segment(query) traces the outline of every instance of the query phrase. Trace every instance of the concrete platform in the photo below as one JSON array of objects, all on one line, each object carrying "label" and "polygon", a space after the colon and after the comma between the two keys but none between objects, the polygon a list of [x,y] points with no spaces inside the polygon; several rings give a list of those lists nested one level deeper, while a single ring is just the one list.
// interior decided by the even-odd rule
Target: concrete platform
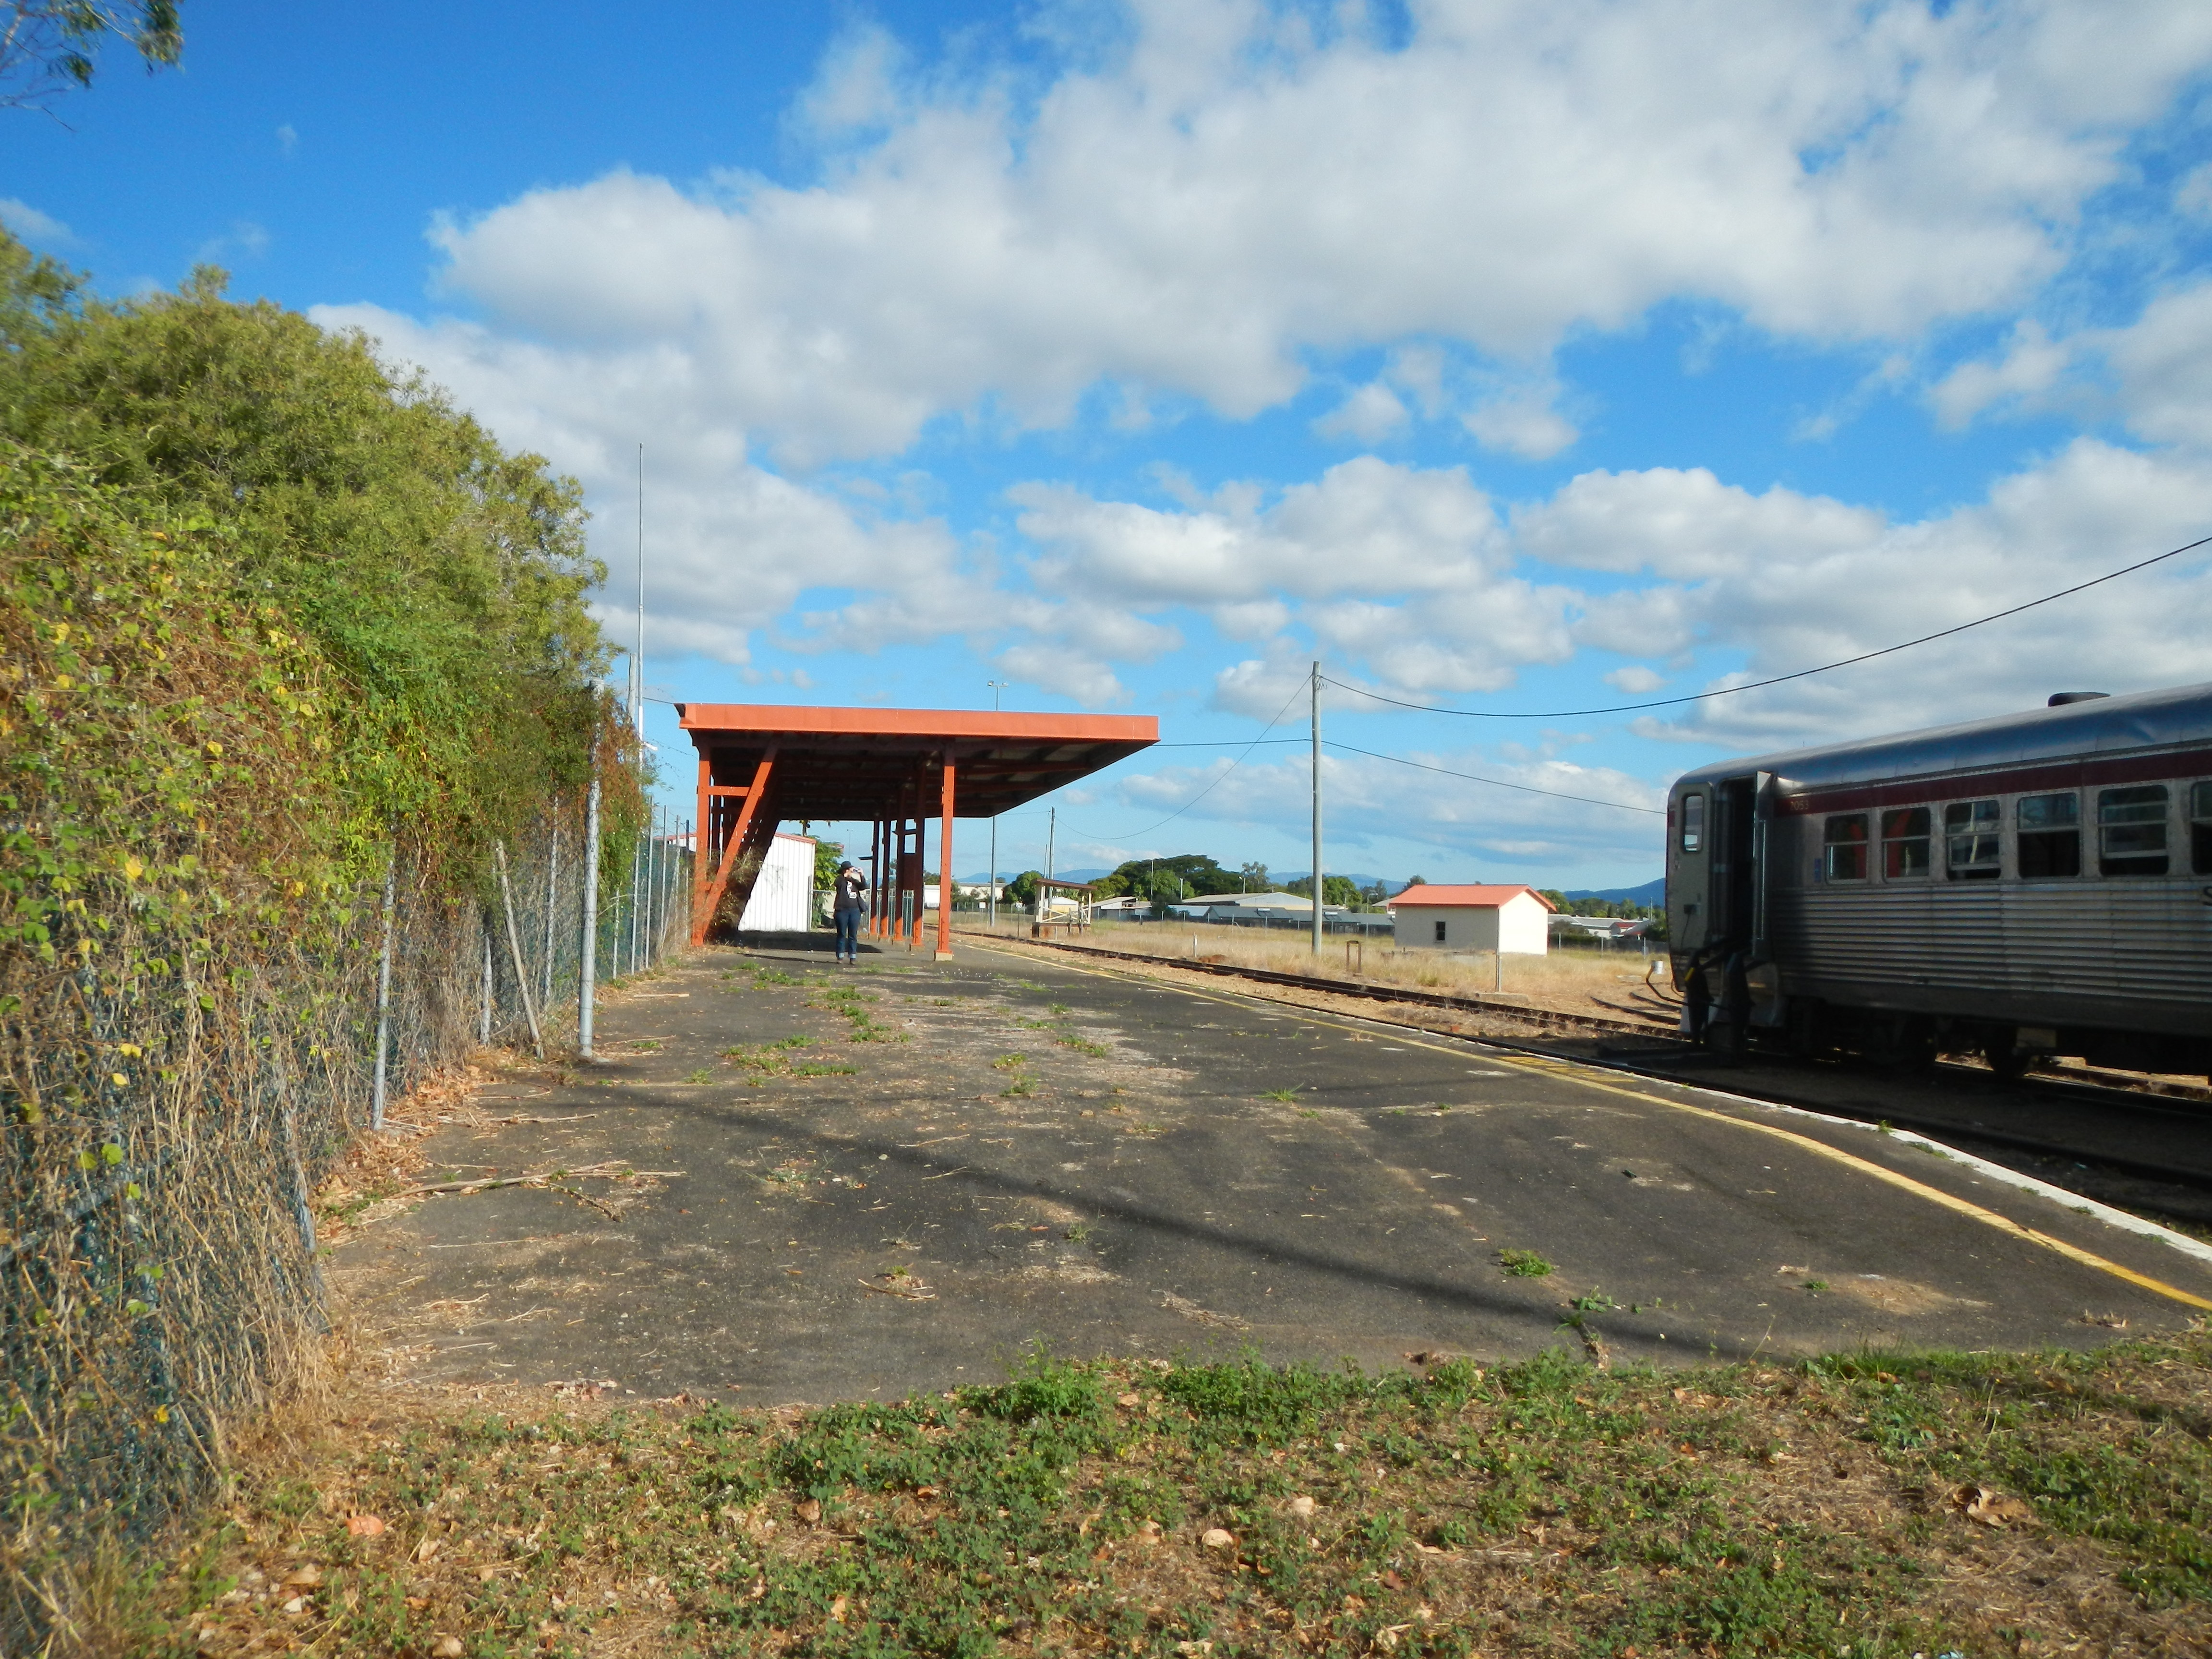
[{"label": "concrete platform", "polygon": [[[1382,1367],[1437,1352],[1501,1358],[1560,1345],[1622,1363],[1792,1356],[1868,1346],[2031,1348],[2180,1328],[2212,1298],[2212,1263],[1871,1130],[1719,1097],[1131,976],[967,946],[952,963],[887,952],[841,975],[818,953],[710,950],[601,1010],[605,1064],[549,1085],[517,1110],[556,1121],[441,1133],[433,1158],[509,1173],[619,1160],[680,1176],[438,1198],[362,1231],[340,1250],[335,1279],[368,1334],[424,1377],[514,1381],[604,1380],[645,1395],[726,1392],[748,1404],[889,1395],[997,1377],[1034,1340],[1066,1354],[1235,1354]],[[1516,1277],[1500,1264],[1504,1251],[1534,1251],[1553,1271]]]}]

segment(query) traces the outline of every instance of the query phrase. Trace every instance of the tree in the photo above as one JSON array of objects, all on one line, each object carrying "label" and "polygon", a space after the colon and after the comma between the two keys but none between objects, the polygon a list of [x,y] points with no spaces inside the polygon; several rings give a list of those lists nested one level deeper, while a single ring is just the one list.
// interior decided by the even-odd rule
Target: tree
[{"label": "tree", "polygon": [[1240,890],[1263,893],[1270,890],[1271,876],[1268,867],[1264,862],[1247,861],[1241,867],[1242,883]]},{"label": "tree", "polygon": [[[1323,906],[1351,907],[1360,902],[1360,889],[1346,876],[1326,876],[1323,885]],[[1312,893],[1312,881],[1310,876],[1285,883],[1282,890],[1297,896],[1310,897]]]},{"label": "tree", "polygon": [[1415,873],[1408,878],[1406,884],[1407,887],[1418,886],[1425,884],[1425,878],[1422,874]]},{"label": "tree", "polygon": [[1161,868],[1150,877],[1143,890],[1151,903],[1154,919],[1165,919],[1170,908],[1186,896],[1182,879],[1171,871]]},{"label": "tree", "polygon": [[222,272],[203,267],[179,291],[112,303],[90,296],[78,279],[0,231],[0,436],[64,455],[155,512],[219,526],[242,588],[285,612],[287,629],[313,639],[345,688],[325,708],[356,845],[382,845],[398,823],[436,823],[447,846],[483,845],[538,812],[546,793],[581,787],[606,650],[584,598],[605,572],[586,552],[580,488],[532,454],[510,454],[430,385],[388,374],[363,335],[333,336],[274,304],[228,301]]},{"label": "tree", "polygon": [[1111,873],[1126,883],[1127,890],[1150,894],[1154,874],[1164,872],[1181,878],[1183,884],[1176,895],[1181,897],[1238,890],[1238,880],[1207,855],[1190,854],[1152,859],[1136,859],[1125,861]]},{"label": "tree", "polygon": [[94,55],[110,35],[127,40],[153,72],[179,62],[183,38],[177,0],[0,0],[0,107],[42,107],[70,89],[88,88],[94,76]]},{"label": "tree", "polygon": [[827,891],[834,886],[839,865],[842,862],[845,849],[842,843],[817,839],[815,848],[813,884],[817,891]]},{"label": "tree", "polygon": [[1004,896],[1006,903],[1026,909],[1034,908],[1037,900],[1040,884],[1045,878],[1042,872],[1032,869],[1024,872],[1005,884]]}]

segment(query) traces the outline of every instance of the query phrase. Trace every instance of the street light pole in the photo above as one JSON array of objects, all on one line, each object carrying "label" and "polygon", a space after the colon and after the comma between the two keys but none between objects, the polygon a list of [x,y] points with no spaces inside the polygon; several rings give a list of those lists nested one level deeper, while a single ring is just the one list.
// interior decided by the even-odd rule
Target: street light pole
[{"label": "street light pole", "polygon": [[1316,660],[1312,665],[1311,687],[1311,803],[1312,897],[1311,951],[1317,957],[1322,949],[1323,932],[1322,823],[1321,705],[1321,664]]}]

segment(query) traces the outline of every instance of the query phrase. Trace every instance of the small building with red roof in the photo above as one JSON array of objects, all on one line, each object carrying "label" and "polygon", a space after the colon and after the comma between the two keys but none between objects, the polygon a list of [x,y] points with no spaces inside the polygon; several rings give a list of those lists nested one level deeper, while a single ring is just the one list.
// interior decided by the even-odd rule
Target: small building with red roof
[{"label": "small building with red roof", "polygon": [[1410,886],[1389,901],[1395,944],[1401,948],[1545,955],[1548,948],[1548,917],[1556,907],[1535,890],[1525,884],[1418,884]]}]

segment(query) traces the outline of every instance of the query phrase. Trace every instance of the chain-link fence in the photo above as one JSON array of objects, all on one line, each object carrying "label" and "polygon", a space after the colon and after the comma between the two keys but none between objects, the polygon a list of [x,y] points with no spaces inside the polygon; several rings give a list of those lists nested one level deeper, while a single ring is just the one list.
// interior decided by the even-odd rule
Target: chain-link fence
[{"label": "chain-link fence", "polygon": [[[644,969],[685,939],[691,856],[665,830],[602,836],[597,858],[585,857],[589,803],[567,803],[470,883],[399,860],[388,883],[329,915],[315,937],[232,929],[252,945],[222,961],[161,956],[173,933],[136,909],[88,918],[42,963],[16,960],[0,1003],[0,1101],[10,1125],[0,1160],[0,1327],[6,1334],[0,1392],[0,1652],[33,1651],[68,1629],[84,1587],[203,1497],[220,1467],[225,1427],[288,1380],[311,1374],[327,1328],[310,1194],[381,1108],[481,1042],[574,1046],[586,937],[599,981]],[[100,964],[128,958],[135,966],[119,979]]]}]

